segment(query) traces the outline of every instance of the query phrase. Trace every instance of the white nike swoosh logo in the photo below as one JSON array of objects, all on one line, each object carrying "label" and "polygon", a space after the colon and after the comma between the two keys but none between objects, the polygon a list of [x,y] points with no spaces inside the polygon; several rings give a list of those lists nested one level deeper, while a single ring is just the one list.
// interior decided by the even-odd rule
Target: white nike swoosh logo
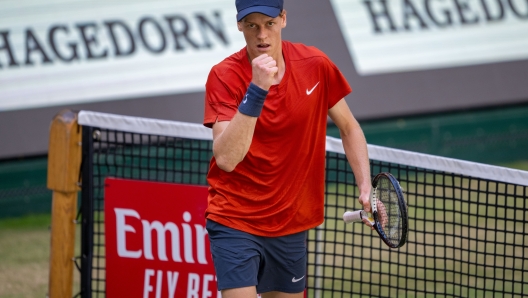
[{"label": "white nike swoosh logo", "polygon": [[297,279],[294,277],[292,278],[292,282],[295,283],[303,279],[305,276],[300,277],[302,278]]},{"label": "white nike swoosh logo", "polygon": [[314,91],[317,86],[318,86],[319,82],[310,90],[306,89],[306,94],[309,95]]},{"label": "white nike swoosh logo", "polygon": [[247,95],[246,93],[245,99],[243,101],[244,105],[247,101]]}]

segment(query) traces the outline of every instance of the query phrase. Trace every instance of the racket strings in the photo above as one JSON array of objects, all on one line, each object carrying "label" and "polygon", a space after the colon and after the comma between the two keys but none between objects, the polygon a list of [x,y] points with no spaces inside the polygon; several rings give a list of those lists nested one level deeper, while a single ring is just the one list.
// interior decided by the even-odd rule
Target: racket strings
[{"label": "racket strings", "polygon": [[399,243],[402,237],[402,222],[398,196],[396,190],[393,186],[391,181],[387,178],[383,178],[378,181],[377,193],[378,191],[378,199],[383,205],[384,208],[377,208],[379,209],[383,209],[383,212],[380,212],[381,217],[380,222],[385,223],[381,225],[388,240],[395,245]]}]

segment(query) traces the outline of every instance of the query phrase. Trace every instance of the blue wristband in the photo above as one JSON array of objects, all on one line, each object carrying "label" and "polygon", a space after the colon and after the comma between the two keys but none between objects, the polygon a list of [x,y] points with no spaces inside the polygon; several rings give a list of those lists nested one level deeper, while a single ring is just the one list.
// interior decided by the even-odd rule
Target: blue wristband
[{"label": "blue wristband", "polygon": [[239,111],[243,114],[254,117],[259,117],[261,113],[264,103],[266,97],[269,91],[264,90],[252,83],[251,82],[244,97],[238,108]]}]

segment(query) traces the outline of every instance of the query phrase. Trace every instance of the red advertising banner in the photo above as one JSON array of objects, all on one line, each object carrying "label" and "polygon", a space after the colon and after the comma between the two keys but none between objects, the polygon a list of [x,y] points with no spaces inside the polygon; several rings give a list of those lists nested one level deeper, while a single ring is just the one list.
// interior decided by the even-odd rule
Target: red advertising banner
[{"label": "red advertising banner", "polygon": [[221,297],[216,288],[216,278],[208,240],[204,216],[207,202],[207,187],[201,186],[106,178],[105,183],[105,212],[106,280],[106,297],[111,298],[129,297],[156,298],[169,297],[212,298]]}]

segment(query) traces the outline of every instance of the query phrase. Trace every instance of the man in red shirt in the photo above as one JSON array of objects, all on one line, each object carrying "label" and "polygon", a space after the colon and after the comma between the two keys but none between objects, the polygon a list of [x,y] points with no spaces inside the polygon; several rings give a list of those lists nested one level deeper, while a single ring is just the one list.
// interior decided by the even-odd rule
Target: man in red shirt
[{"label": "man in red shirt", "polygon": [[281,30],[286,27],[286,12],[283,8],[283,0],[236,0],[238,28],[244,35],[247,46],[213,67],[207,80],[204,125],[213,128],[213,154],[207,179],[210,186],[206,213],[207,225],[219,288],[224,298],[254,297],[260,292],[263,298],[302,297],[306,282],[306,231],[321,224],[324,216],[324,177],[327,116],[331,118],[339,129],[346,155],[360,189],[359,202],[369,211],[370,175],[368,155],[364,135],[343,98],[352,91],[342,74],[324,53],[315,48],[281,40]]}]

